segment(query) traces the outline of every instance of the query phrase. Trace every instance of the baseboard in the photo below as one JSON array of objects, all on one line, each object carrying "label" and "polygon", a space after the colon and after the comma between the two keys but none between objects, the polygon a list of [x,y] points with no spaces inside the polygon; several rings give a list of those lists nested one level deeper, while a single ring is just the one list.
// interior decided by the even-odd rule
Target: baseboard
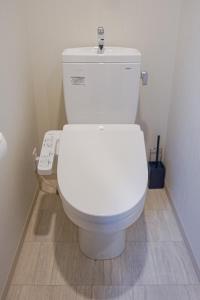
[{"label": "baseboard", "polygon": [[8,275],[5,286],[0,297],[1,300],[3,300],[6,298],[8,291],[13,275],[17,262],[19,256],[24,240],[27,227],[31,217],[35,202],[38,196],[39,190],[38,184],[37,186],[30,206],[30,207],[25,223],[23,227],[22,233],[14,256],[13,261],[11,265],[11,268]]},{"label": "baseboard", "polygon": [[192,263],[198,277],[198,278],[200,282],[200,269],[197,263],[195,258],[190,244],[185,233],[183,226],[178,215],[175,207],[173,202],[169,191],[168,185],[169,184],[165,183],[165,188],[167,195],[172,207],[174,213],[177,221],[178,223],[179,228],[183,237],[184,242],[188,250]]}]

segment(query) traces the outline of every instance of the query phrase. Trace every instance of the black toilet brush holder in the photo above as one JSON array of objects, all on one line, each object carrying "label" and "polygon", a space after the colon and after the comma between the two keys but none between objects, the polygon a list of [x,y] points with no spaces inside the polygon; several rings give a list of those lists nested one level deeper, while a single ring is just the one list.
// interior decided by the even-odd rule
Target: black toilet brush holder
[{"label": "black toilet brush holder", "polygon": [[159,152],[160,140],[160,136],[158,136],[157,139],[156,156],[156,160],[154,161],[149,161],[148,164],[148,185],[149,189],[159,189],[164,188],[165,176],[165,167],[163,163],[159,160]]}]

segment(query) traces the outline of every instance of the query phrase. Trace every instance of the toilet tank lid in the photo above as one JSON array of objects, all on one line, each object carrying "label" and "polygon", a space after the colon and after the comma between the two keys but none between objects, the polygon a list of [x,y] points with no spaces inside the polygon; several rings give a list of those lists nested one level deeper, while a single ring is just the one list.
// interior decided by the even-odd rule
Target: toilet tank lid
[{"label": "toilet tank lid", "polygon": [[62,196],[68,203],[72,207],[76,210],[87,215],[108,217],[123,214],[134,208],[143,197],[147,186],[147,164],[143,132],[138,125],[91,125],[73,125],[65,125],[61,136],[57,170],[59,190]]},{"label": "toilet tank lid", "polygon": [[119,63],[140,63],[141,59],[141,54],[138,50],[133,48],[117,47],[106,47],[104,48],[104,52],[100,54],[98,52],[98,48],[96,47],[82,47],[78,48],[68,48],[63,51],[62,56],[62,62],[65,63],[84,63],[91,62],[96,63],[101,62],[101,63],[105,62],[110,63],[108,62],[114,63],[112,62]]}]

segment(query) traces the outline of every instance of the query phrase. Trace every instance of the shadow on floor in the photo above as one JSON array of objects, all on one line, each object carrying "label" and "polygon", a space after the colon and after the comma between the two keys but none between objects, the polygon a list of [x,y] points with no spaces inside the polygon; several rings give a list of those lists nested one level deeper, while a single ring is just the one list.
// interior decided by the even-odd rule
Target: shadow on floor
[{"label": "shadow on floor", "polygon": [[[37,236],[42,236],[45,242],[47,238],[54,243],[54,264],[52,272],[51,285],[69,285],[76,290],[77,293],[85,297],[85,299],[93,299],[94,295],[85,294],[86,289],[76,288],[79,286],[122,286],[124,287],[117,290],[118,296],[127,294],[129,289],[133,287],[142,275],[148,253],[146,243],[143,243],[142,247],[138,248],[134,242],[127,242],[125,251],[119,257],[109,260],[94,260],[87,257],[80,251],[77,236],[77,227],[71,223],[71,222],[64,213],[60,198],[56,195],[49,194],[51,195],[44,194],[38,206],[38,219],[35,224],[34,233]],[[106,298],[113,297],[113,290],[109,290]],[[136,225],[143,220],[144,216],[142,214]],[[103,299],[101,295],[96,295],[94,299],[99,299]],[[45,220],[43,220],[41,214],[45,213]]]}]

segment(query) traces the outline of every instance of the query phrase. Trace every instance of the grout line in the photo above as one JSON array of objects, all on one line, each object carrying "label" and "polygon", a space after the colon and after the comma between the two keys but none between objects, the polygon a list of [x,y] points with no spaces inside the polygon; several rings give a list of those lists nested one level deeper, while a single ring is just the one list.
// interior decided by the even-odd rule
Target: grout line
[{"label": "grout line", "polygon": [[140,283],[132,285],[128,284],[90,284],[92,285],[86,284],[68,284],[68,285],[58,283],[60,284],[13,284],[9,286],[21,287],[25,286],[36,287],[42,287],[40,286],[49,287],[65,287],[63,286],[70,287],[110,287],[129,287],[133,288],[137,287],[156,286],[160,286],[158,287],[165,286],[170,286],[174,287],[175,286],[179,287],[184,286],[200,287],[200,284],[194,284],[190,283],[188,284],[182,283],[184,284],[177,283],[179,284],[173,283],[175,284],[169,283],[171,284],[166,283],[158,284],[160,283],[144,284],[140,284]]},{"label": "grout line", "polygon": [[[174,240],[156,241],[139,241],[135,240],[133,241],[126,241],[127,244],[136,244],[134,243],[143,244],[175,244],[173,243],[181,244],[185,245],[186,249],[185,241],[183,239],[182,241],[178,240],[179,241]],[[58,244],[64,244],[77,245],[78,247],[79,243],[78,242],[62,241],[24,241],[23,244],[55,244],[55,247]]]}]

